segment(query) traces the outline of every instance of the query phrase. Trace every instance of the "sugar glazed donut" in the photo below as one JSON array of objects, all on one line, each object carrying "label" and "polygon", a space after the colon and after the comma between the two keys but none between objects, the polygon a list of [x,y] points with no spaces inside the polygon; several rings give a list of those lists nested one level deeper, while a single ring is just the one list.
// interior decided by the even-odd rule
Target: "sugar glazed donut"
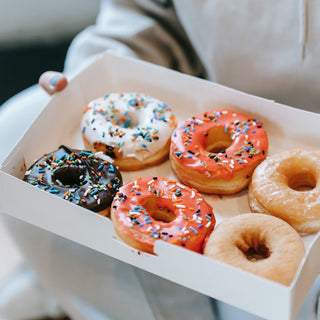
[{"label": "sugar glazed donut", "polygon": [[122,178],[118,169],[102,154],[98,155],[88,151],[71,149],[65,146],[61,146],[58,150],[48,154],[46,154],[34,163],[25,174],[24,181],[25,181],[39,188],[66,200],[93,211],[106,216],[110,215],[110,206],[115,195],[122,183]]},{"label": "sugar glazed donut", "polygon": [[209,237],[204,250],[204,255],[233,266],[285,285],[290,285],[305,254],[305,249],[303,241],[297,232],[288,224],[284,221],[275,217],[263,214],[257,214],[250,213],[239,215],[225,220],[219,224]]},{"label": "sugar glazed donut", "polygon": [[256,168],[249,186],[249,204],[252,211],[265,213],[276,216],[286,221],[301,234],[308,234],[320,231],[320,152],[297,149],[292,149],[269,157]]},{"label": "sugar glazed donut", "polygon": [[176,125],[176,120],[169,106],[165,103],[145,94],[129,93],[112,93],[106,95],[91,102],[85,109],[81,124],[83,136],[87,147],[91,147],[98,151],[102,151],[109,156],[114,159],[116,165],[122,170],[137,170],[147,166],[158,164],[168,157],[170,145],[170,137]]},{"label": "sugar glazed donut", "polygon": [[235,193],[245,188],[248,184],[252,173],[256,166],[266,157],[268,149],[268,140],[266,132],[263,128],[262,123],[249,116],[226,109],[218,109],[199,114],[189,119],[174,131],[171,141],[171,149],[170,156],[172,168],[179,180],[187,185],[195,188],[199,191],[204,193],[231,194]]},{"label": "sugar glazed donut", "polygon": [[160,239],[196,252],[202,252],[203,243],[215,226],[215,218],[211,207],[196,190],[192,189],[174,181],[163,178],[151,177],[144,177],[130,182],[121,187],[117,195],[114,199],[111,210],[111,218],[115,226],[115,230],[121,240],[130,246],[144,252],[153,253],[154,244],[156,240]]}]

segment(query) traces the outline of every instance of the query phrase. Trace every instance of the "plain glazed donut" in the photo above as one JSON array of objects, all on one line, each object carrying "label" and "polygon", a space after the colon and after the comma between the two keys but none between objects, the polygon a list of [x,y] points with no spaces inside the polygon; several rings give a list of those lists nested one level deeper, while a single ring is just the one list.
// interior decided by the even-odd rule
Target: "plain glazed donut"
[{"label": "plain glazed donut", "polygon": [[305,254],[305,249],[303,241],[297,232],[288,224],[284,221],[275,217],[263,214],[257,214],[250,213],[239,215],[225,220],[219,224],[209,237],[204,249],[204,255],[214,259],[260,276],[280,283],[288,286],[292,281]]},{"label": "plain glazed donut", "polygon": [[122,178],[118,169],[111,163],[111,159],[102,154],[94,154],[89,151],[71,149],[65,146],[61,146],[56,151],[46,154],[38,160],[29,168],[25,174],[24,181],[54,195],[64,199],[105,216],[110,215],[110,207],[113,199],[122,183]]},{"label": "plain glazed donut", "polygon": [[156,240],[160,239],[172,244],[180,246],[196,252],[201,252],[205,240],[207,236],[213,229],[215,225],[215,218],[211,207],[196,190],[192,189],[174,181],[163,178],[153,177],[144,177],[132,181],[122,186],[114,199],[111,210],[111,219],[114,224],[116,233],[123,242],[136,249],[144,252],[153,253],[154,244]]},{"label": "plain glazed donut", "polygon": [[107,155],[114,159],[114,163],[122,170],[137,170],[148,166],[155,165],[165,160],[168,156],[170,145],[170,137],[176,125],[176,120],[169,106],[165,103],[145,94],[129,93],[112,93],[94,100],[85,108],[81,124],[84,139],[86,147],[91,148],[97,151],[102,151]]},{"label": "plain glazed donut", "polygon": [[268,149],[268,139],[261,123],[253,118],[227,109],[220,109],[205,112],[197,115],[187,120],[179,127],[174,132],[171,139],[171,148],[170,157],[173,170],[180,181],[187,185],[195,188],[199,191],[204,193],[233,194],[245,188],[248,184],[252,173],[255,167],[266,157]]},{"label": "plain glazed donut", "polygon": [[277,154],[269,157],[256,168],[249,186],[249,203],[250,207],[253,212],[260,212],[276,216],[286,221],[301,234],[308,234],[320,231],[320,151],[310,151],[298,149],[294,149]]}]

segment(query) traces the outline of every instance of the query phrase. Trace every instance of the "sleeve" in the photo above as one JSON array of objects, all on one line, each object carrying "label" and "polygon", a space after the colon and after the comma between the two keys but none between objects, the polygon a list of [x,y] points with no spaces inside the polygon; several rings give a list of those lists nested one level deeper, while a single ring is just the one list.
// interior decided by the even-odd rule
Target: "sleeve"
[{"label": "sleeve", "polygon": [[118,55],[134,57],[140,59],[185,73],[200,77],[204,77],[204,69],[201,63],[180,24],[174,10],[174,7],[169,0],[166,5],[162,1],[152,0],[105,0],[101,2],[100,11],[95,25],[88,27],[73,39],[66,57],[65,66],[65,74],[72,74],[76,73],[87,65],[103,52],[108,51]]}]

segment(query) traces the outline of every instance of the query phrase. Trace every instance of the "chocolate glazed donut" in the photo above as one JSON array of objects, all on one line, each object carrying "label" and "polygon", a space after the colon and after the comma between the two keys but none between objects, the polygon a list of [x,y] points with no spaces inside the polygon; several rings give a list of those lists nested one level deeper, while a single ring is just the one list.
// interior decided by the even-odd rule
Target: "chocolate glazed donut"
[{"label": "chocolate glazed donut", "polygon": [[24,181],[55,195],[88,209],[106,216],[110,214],[110,206],[115,195],[122,183],[122,178],[118,169],[110,162],[89,151],[71,149],[65,146],[60,146],[58,150],[45,155],[34,163],[25,174]]}]

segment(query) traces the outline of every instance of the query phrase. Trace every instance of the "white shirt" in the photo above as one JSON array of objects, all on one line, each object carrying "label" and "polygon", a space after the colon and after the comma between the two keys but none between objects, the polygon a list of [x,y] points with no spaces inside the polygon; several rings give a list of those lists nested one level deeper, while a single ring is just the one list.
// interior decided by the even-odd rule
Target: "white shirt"
[{"label": "white shirt", "polygon": [[170,1],[153,0],[119,1],[102,1],[101,9],[96,25],[87,29],[77,37],[70,48],[66,63],[66,70],[73,70],[82,62],[104,50],[111,50],[121,55],[129,55],[197,76],[201,76],[230,87],[292,106],[320,112],[318,105],[320,94],[318,89],[320,82],[320,0],[227,0],[173,0],[171,5],[166,6]]}]

